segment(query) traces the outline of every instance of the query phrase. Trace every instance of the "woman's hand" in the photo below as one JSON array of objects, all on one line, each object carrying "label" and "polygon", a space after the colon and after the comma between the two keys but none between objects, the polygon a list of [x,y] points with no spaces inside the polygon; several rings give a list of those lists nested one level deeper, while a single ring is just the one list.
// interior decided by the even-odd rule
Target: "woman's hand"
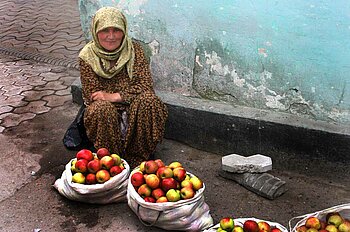
[{"label": "woman's hand", "polygon": [[122,99],[119,93],[107,93],[103,91],[98,91],[93,93],[92,93],[91,97],[91,101],[102,100],[112,102],[122,102]]}]

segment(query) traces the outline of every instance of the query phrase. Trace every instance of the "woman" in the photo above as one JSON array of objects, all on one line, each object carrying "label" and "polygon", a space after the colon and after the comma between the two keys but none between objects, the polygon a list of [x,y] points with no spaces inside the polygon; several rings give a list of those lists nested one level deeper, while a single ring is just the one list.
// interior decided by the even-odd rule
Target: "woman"
[{"label": "woman", "polygon": [[108,149],[113,153],[119,153],[128,162],[131,167],[136,167],[144,160],[148,160],[163,136],[165,124],[168,114],[165,104],[154,94],[153,83],[148,62],[145,57],[142,47],[128,37],[126,17],[114,7],[104,7],[97,11],[92,20],[92,34],[93,40],[86,45],[79,54],[79,59],[83,97],[86,108],[84,115],[84,123],[89,140],[93,143],[96,149],[104,147]]}]

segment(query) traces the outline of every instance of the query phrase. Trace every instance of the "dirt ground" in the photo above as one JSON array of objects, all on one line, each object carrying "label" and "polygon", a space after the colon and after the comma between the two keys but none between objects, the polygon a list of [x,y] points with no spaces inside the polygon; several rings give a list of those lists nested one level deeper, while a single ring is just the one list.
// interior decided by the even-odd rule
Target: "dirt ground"
[{"label": "dirt ground", "polygon": [[[65,164],[75,155],[75,151],[67,151],[62,144],[62,136],[77,112],[79,107],[71,102],[67,102],[64,106],[57,108],[30,121],[24,123],[5,133],[1,139],[1,162],[7,171],[7,176],[2,182],[2,199],[0,203],[0,231],[32,231],[37,228],[43,231],[63,231],[67,232],[86,231],[164,231],[158,228],[144,226],[126,203],[103,205],[93,205],[70,201],[61,196],[52,186],[55,180],[61,176]],[[253,217],[277,222],[287,227],[289,220],[293,217],[316,211],[336,205],[350,202],[350,164],[331,163],[316,159],[298,160],[289,159],[288,163],[275,165],[270,173],[286,181],[288,189],[286,193],[274,200],[268,200],[249,191],[233,181],[222,178],[218,173],[221,166],[221,155],[201,151],[175,141],[165,139],[157,148],[156,158],[160,158],[166,163],[173,161],[180,161],[186,169],[202,178],[206,184],[205,195],[205,200],[208,205],[215,224],[223,217],[230,216],[235,218],[246,217]],[[280,155],[293,157],[293,153]]]}]

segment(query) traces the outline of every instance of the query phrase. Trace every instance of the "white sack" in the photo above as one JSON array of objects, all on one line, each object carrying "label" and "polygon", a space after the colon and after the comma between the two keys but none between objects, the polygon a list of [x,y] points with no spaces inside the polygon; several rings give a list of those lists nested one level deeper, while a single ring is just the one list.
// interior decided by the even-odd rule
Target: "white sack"
[{"label": "white sack", "polygon": [[[287,228],[280,224],[275,222],[268,221],[268,220],[253,218],[236,218],[238,219],[233,219],[234,223],[235,226],[239,226],[243,227],[244,222],[247,220],[253,220],[257,222],[262,221],[264,221],[268,223],[271,227],[271,228],[274,227],[278,228],[283,232],[288,232]],[[214,226],[208,229],[203,231],[204,232],[216,232],[217,230],[220,226],[220,224],[219,223]]]},{"label": "white sack", "polygon": [[327,214],[333,212],[338,212],[343,216],[341,217],[350,218],[350,203],[348,203],[346,204],[338,205],[333,207],[322,210],[316,212],[303,215],[295,217],[289,220],[289,228],[290,232],[295,232],[297,227],[298,227],[305,224],[307,218],[313,216],[318,218],[322,220],[325,220]]},{"label": "white sack", "polygon": [[120,202],[126,201],[126,196],[128,180],[130,168],[126,161],[122,159],[124,164],[125,168],[122,172],[106,181],[105,183],[99,184],[88,185],[84,184],[80,184],[72,182],[71,162],[75,159],[72,159],[66,166],[62,174],[61,178],[57,179],[53,185],[58,191],[62,195],[71,200],[83,202],[87,203],[100,204],[104,204]]},{"label": "white sack", "polygon": [[[204,193],[205,187],[204,183],[202,188],[198,190],[193,198],[184,200],[180,200],[176,202],[155,203],[145,202],[143,198],[137,193],[131,183],[131,177],[133,173],[139,170],[138,168],[131,172],[128,182],[128,188],[127,195],[128,205],[139,218],[141,222],[147,226],[153,226],[168,230],[191,231],[200,231],[213,225],[213,220],[210,214],[209,206],[204,202]],[[193,174],[186,172],[191,176]]]}]

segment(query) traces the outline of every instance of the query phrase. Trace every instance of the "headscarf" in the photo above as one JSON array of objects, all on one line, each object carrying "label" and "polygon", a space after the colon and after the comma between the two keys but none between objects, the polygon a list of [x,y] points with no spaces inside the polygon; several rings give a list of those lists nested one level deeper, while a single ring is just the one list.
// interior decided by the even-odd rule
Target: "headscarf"
[{"label": "headscarf", "polygon": [[[131,38],[128,37],[128,33],[127,22],[126,18],[121,11],[113,7],[103,7],[96,12],[92,20],[91,29],[93,40],[86,44],[79,54],[79,57],[90,65],[95,73],[99,76],[109,79],[113,77],[117,74],[126,66],[129,77],[132,78],[133,65],[135,56]],[[109,27],[114,27],[122,30],[124,34],[124,38],[121,45],[117,50],[113,51],[106,51],[100,44],[98,40],[97,33],[102,30]],[[117,63],[112,67],[110,67],[110,61],[117,60]]]}]

